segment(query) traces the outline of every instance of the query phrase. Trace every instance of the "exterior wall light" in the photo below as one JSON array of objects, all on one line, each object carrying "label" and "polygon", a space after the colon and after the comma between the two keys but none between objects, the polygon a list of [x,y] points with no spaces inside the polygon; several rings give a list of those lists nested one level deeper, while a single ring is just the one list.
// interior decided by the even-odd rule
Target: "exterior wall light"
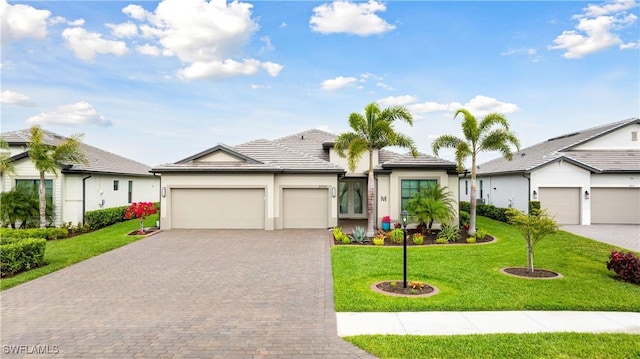
[{"label": "exterior wall light", "polygon": [[538,197],[538,193],[535,189],[533,192],[533,195],[532,197],[535,201]]},{"label": "exterior wall light", "polygon": [[161,190],[161,195],[162,197],[166,197],[166,187],[162,187]]},{"label": "exterior wall light", "polygon": [[589,199],[590,198],[590,194],[588,190],[585,190],[584,194],[585,198],[585,199]]}]

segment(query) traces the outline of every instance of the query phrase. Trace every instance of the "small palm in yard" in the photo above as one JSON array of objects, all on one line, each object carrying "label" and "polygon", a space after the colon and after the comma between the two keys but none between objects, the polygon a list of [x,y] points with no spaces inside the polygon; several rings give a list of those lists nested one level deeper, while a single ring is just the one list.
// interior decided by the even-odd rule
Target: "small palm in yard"
[{"label": "small palm in yard", "polygon": [[488,114],[480,122],[470,113],[466,109],[461,109],[456,112],[454,118],[461,114],[465,115],[462,124],[462,128],[464,139],[451,135],[443,135],[435,139],[432,145],[432,150],[437,157],[439,152],[442,148],[449,148],[454,149],[459,172],[464,173],[464,163],[470,156],[471,164],[470,220],[468,234],[474,237],[476,228],[476,173],[477,165],[476,160],[479,153],[485,151],[498,151],[508,160],[512,159],[511,145],[515,146],[518,151],[520,144],[518,139],[514,133],[510,131],[509,125],[507,120],[502,114],[494,113]]},{"label": "small palm in yard", "polygon": [[79,135],[75,135],[63,142],[54,146],[49,144],[45,143],[44,138],[45,134],[41,127],[36,125],[31,128],[31,138],[27,145],[28,153],[31,159],[39,173],[39,199],[40,227],[44,228],[47,224],[46,215],[45,174],[51,173],[57,176],[59,166],[65,163],[87,163],[86,156],[80,146],[81,144]]},{"label": "small palm in yard", "polygon": [[431,229],[434,221],[448,225],[455,216],[455,200],[452,193],[446,188],[437,184],[429,183],[426,188],[421,188],[407,203],[407,209],[411,216],[417,219],[420,227],[427,230]]},{"label": "small palm in yard", "polygon": [[351,113],[349,117],[349,125],[353,131],[340,134],[336,139],[334,147],[339,156],[347,157],[349,169],[354,171],[359,160],[367,152],[369,156],[368,185],[367,210],[368,218],[367,237],[374,237],[374,202],[375,198],[373,154],[375,149],[379,150],[391,146],[396,146],[409,149],[413,156],[417,157],[418,153],[413,140],[409,137],[397,132],[393,126],[394,122],[400,120],[412,125],[412,116],[406,108],[399,106],[394,106],[382,109],[374,102],[366,106],[364,116],[358,113]]},{"label": "small palm in yard", "polygon": [[558,231],[558,226],[554,219],[549,216],[546,210],[535,210],[529,214],[525,214],[513,208],[509,208],[506,212],[508,222],[520,232],[524,238],[527,244],[527,270],[530,274],[534,272],[533,257],[534,252],[533,249],[538,242],[545,237],[555,233]]}]

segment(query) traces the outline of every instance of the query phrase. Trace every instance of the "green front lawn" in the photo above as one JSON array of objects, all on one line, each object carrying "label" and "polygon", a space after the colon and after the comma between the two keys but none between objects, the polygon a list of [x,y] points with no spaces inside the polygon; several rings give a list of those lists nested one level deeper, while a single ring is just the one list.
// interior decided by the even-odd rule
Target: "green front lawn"
[{"label": "green front lawn", "polygon": [[401,336],[387,335],[346,337],[344,339],[380,358],[438,358],[447,359],[452,358],[465,359],[509,359],[564,358],[605,359],[640,358],[640,341],[638,335],[626,334],[593,334],[571,333],[545,333],[541,334],[505,334],[483,335],[429,336]]},{"label": "green front lawn", "polygon": [[[0,289],[4,290],[29,281],[53,272],[79,262],[106,252],[143,238],[142,236],[129,236],[128,233],[139,228],[139,220],[134,219],[107,227],[94,232],[89,233],[70,238],[57,240],[47,241],[44,260],[48,265],[25,272],[21,273],[9,278],[3,278],[0,282]],[[150,226],[154,225],[158,215],[154,215],[147,218],[145,222],[145,226]]]},{"label": "green front lawn", "polygon": [[498,272],[503,267],[526,266],[526,244],[518,232],[507,224],[480,217],[477,225],[499,239],[497,243],[480,245],[460,245],[408,247],[408,280],[420,280],[440,289],[440,294],[425,298],[392,297],[370,291],[370,285],[381,280],[402,280],[403,268],[402,247],[336,246],[332,248],[335,306],[337,312],[383,311],[435,311],[508,310],[574,310],[603,311],[640,311],[640,286],[615,280],[613,272],[606,269],[606,263],[612,246],[561,231],[554,235],[544,239],[536,246],[534,262],[536,268],[552,270],[563,274],[563,279],[539,280],[511,277]]}]

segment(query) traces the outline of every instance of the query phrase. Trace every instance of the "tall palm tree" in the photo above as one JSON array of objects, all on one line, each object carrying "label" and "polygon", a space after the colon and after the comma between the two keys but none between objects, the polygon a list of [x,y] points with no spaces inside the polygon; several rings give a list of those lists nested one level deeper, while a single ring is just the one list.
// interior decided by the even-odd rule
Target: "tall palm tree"
[{"label": "tall palm tree", "polygon": [[46,227],[46,206],[45,183],[45,173],[49,172],[57,176],[58,172],[58,167],[63,163],[87,163],[86,156],[80,146],[80,135],[74,135],[63,142],[54,146],[44,143],[44,132],[40,126],[36,125],[31,128],[31,136],[30,141],[27,145],[29,155],[39,173],[39,202],[40,228]]},{"label": "tall palm tree", "polygon": [[[15,166],[13,162],[6,153],[1,153],[0,156],[0,174],[8,173],[15,174]],[[8,144],[7,143],[4,139],[0,138],[0,149],[8,150],[9,148]]]},{"label": "tall palm tree", "polygon": [[508,122],[504,115],[497,113],[491,113],[487,115],[479,122],[469,111],[460,108],[454,115],[455,119],[459,114],[463,114],[462,129],[464,139],[451,135],[443,135],[435,139],[432,145],[433,152],[437,156],[440,149],[445,148],[455,149],[455,155],[459,172],[464,173],[464,162],[471,156],[471,186],[469,235],[475,235],[476,225],[476,172],[477,166],[476,161],[478,153],[485,151],[499,151],[505,159],[512,160],[513,156],[511,149],[511,145],[515,146],[518,152],[521,144],[515,134],[510,130]]},{"label": "tall palm tree", "polygon": [[396,131],[392,125],[397,119],[412,125],[413,121],[410,112],[402,106],[394,106],[381,109],[377,103],[373,102],[365,106],[365,114],[351,113],[349,117],[349,125],[353,131],[340,134],[335,141],[334,148],[340,157],[347,157],[349,169],[354,171],[358,162],[367,151],[369,158],[368,185],[367,210],[368,217],[367,236],[374,237],[374,223],[373,212],[375,196],[373,155],[375,150],[379,150],[391,146],[395,146],[409,149],[415,158],[418,154],[413,139]]}]

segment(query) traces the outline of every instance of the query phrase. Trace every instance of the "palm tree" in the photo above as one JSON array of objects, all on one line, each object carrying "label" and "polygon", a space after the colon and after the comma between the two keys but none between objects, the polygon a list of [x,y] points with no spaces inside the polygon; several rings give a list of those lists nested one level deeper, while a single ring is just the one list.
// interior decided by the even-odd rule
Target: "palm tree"
[{"label": "palm tree", "polygon": [[[15,166],[13,162],[7,154],[1,152],[0,157],[0,174],[8,173],[15,174]],[[4,139],[0,138],[0,149],[4,149],[8,151],[9,147],[7,143]]]},{"label": "palm tree", "polygon": [[435,139],[432,145],[433,152],[437,156],[440,149],[445,148],[455,149],[455,155],[459,173],[464,173],[464,162],[471,156],[471,186],[469,235],[474,236],[476,228],[476,172],[477,166],[476,161],[478,153],[485,151],[499,151],[505,159],[512,160],[513,156],[511,149],[511,145],[515,146],[519,152],[520,142],[514,133],[510,131],[508,122],[504,115],[496,113],[491,113],[487,115],[479,122],[471,113],[464,109],[460,109],[455,113],[454,118],[461,113],[465,116],[462,122],[462,128],[464,139],[451,135],[442,135]]},{"label": "palm tree", "polygon": [[31,136],[30,141],[27,145],[29,155],[39,173],[39,202],[40,228],[46,227],[46,207],[45,184],[45,173],[49,172],[57,176],[58,172],[58,167],[63,163],[87,163],[86,157],[80,146],[81,143],[78,135],[74,135],[56,146],[43,143],[44,132],[40,126],[36,125],[31,128]]},{"label": "palm tree", "polygon": [[393,124],[397,119],[412,125],[412,117],[409,111],[401,106],[393,106],[381,110],[378,104],[374,102],[366,105],[364,116],[358,113],[351,113],[349,117],[349,125],[353,131],[340,134],[336,139],[334,147],[340,157],[347,157],[349,169],[354,171],[358,162],[367,151],[369,156],[367,211],[368,216],[367,237],[374,237],[374,223],[373,212],[375,196],[374,189],[374,167],[373,158],[374,150],[379,150],[391,146],[395,146],[409,149],[413,156],[417,157],[418,153],[413,140],[409,137],[395,131]]},{"label": "palm tree", "polygon": [[447,187],[441,186],[437,183],[429,183],[426,188],[421,188],[407,203],[407,211],[418,220],[420,228],[424,231],[431,229],[434,221],[436,221],[444,225],[449,225],[451,221],[455,216],[455,199],[453,195]]}]

